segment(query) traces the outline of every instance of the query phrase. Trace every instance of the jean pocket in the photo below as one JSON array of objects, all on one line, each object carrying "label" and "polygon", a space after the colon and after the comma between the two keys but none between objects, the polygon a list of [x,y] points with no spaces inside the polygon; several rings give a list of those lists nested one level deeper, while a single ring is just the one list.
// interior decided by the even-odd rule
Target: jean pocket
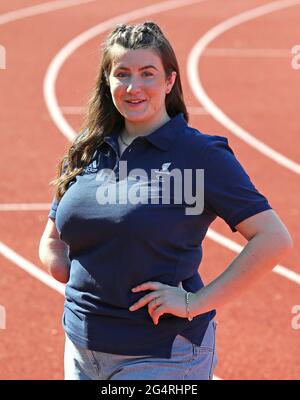
[{"label": "jean pocket", "polygon": [[217,323],[215,320],[211,320],[209,323],[203,338],[202,341],[201,345],[196,345],[198,344],[193,343],[193,353],[196,354],[207,352],[212,353],[214,353],[216,349],[216,329]]},{"label": "jean pocket", "polygon": [[213,373],[215,369],[218,362],[218,358],[216,348],[216,333],[217,321],[211,320],[208,326],[200,346],[195,344],[193,346],[194,360],[199,363],[199,367],[202,371],[200,375],[206,377],[202,379],[209,379],[209,380],[213,379]]}]

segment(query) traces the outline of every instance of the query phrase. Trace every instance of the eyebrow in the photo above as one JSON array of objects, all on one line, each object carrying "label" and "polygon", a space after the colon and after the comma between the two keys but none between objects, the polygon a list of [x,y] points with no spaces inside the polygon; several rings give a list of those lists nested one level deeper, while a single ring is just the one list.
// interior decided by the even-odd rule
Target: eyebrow
[{"label": "eyebrow", "polygon": [[[158,71],[158,70],[155,66],[151,65],[147,65],[145,66],[144,66],[140,68],[139,67],[139,71],[147,69],[152,68]],[[122,65],[118,66],[117,65],[116,70],[122,69],[123,70],[130,70],[130,69]]]}]

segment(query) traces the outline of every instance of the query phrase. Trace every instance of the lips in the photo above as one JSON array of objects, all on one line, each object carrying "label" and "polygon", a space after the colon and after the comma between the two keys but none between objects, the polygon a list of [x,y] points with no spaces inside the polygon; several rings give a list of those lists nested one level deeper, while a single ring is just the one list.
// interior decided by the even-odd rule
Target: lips
[{"label": "lips", "polygon": [[125,100],[127,103],[132,104],[140,104],[146,101],[145,99],[133,99],[131,100]]}]

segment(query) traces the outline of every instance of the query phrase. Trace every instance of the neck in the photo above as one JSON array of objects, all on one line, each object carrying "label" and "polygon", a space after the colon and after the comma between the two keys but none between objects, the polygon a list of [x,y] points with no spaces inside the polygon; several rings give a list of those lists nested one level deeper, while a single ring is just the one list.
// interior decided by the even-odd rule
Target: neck
[{"label": "neck", "polygon": [[125,120],[125,126],[123,131],[124,135],[126,138],[131,137],[135,138],[134,137],[147,135],[154,131],[163,125],[170,120],[170,118],[166,111],[165,111],[162,116],[154,121],[152,119],[148,124],[146,120],[140,123],[132,123],[129,121]]}]

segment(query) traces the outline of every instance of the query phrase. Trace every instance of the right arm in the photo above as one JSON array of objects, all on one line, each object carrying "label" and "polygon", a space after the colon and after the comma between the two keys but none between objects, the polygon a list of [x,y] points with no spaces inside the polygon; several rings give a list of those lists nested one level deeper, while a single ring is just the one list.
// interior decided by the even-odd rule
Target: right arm
[{"label": "right arm", "polygon": [[58,232],[56,228],[54,220],[49,218],[44,231],[41,238],[39,246],[39,255],[40,259],[43,264],[48,270],[51,275],[57,280],[63,283],[67,283],[69,279],[70,268],[69,249],[67,244],[61,240],[60,240]]}]

